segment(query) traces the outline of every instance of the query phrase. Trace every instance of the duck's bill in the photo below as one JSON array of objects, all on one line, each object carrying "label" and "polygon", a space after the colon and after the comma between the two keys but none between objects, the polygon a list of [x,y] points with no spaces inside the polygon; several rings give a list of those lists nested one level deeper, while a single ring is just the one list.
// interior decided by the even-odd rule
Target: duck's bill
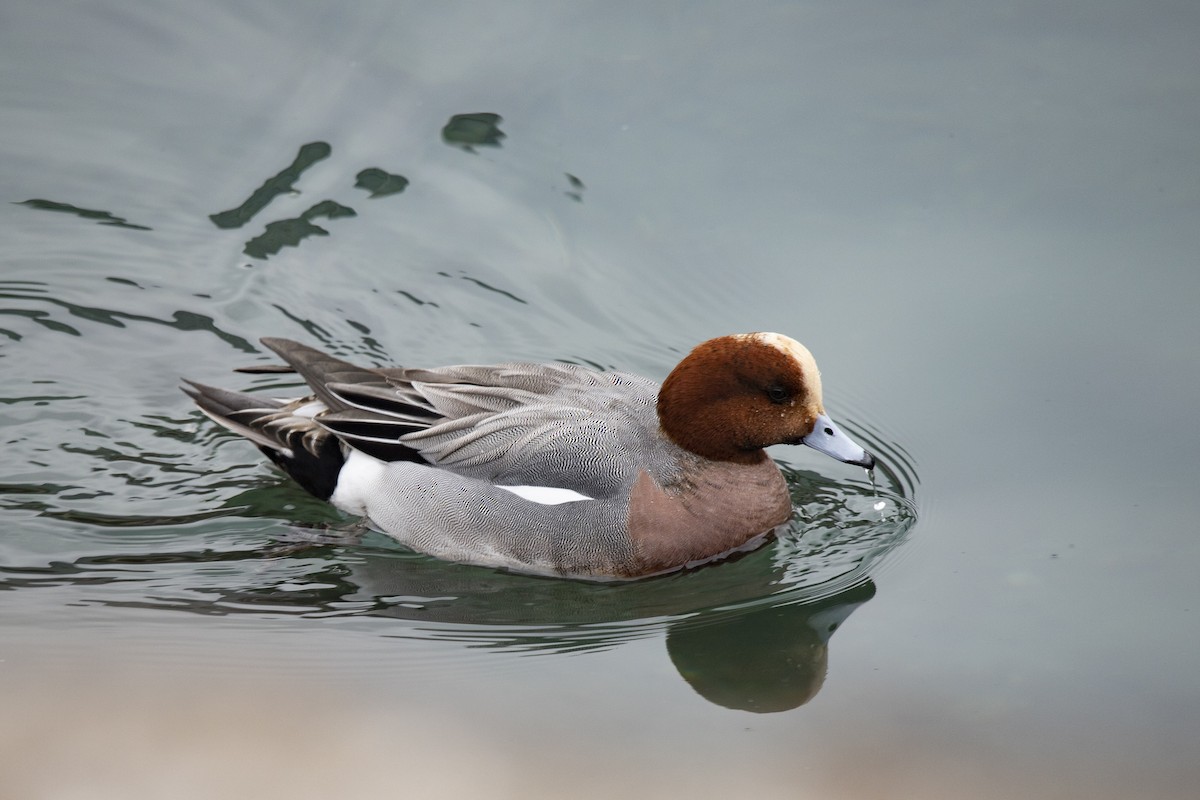
[{"label": "duck's bill", "polygon": [[876,462],[875,457],[838,428],[831,418],[824,414],[818,416],[812,432],[802,439],[802,443],[824,454],[843,462],[873,469]]}]

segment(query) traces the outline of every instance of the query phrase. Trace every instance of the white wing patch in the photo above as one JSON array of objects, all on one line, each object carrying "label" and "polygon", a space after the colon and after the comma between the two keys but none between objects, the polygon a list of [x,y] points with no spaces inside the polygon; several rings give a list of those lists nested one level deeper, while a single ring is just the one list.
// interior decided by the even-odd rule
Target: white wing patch
[{"label": "white wing patch", "polygon": [[498,485],[497,488],[510,492],[529,501],[545,505],[553,505],[595,499],[570,489],[551,487],[523,485]]}]

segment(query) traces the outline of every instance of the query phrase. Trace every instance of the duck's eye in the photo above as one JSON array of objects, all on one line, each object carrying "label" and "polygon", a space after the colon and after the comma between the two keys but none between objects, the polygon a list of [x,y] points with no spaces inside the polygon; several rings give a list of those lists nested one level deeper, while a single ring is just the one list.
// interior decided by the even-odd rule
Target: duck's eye
[{"label": "duck's eye", "polygon": [[791,396],[790,392],[783,386],[779,384],[771,384],[766,388],[766,392],[771,402],[777,404],[782,404],[788,402]]}]

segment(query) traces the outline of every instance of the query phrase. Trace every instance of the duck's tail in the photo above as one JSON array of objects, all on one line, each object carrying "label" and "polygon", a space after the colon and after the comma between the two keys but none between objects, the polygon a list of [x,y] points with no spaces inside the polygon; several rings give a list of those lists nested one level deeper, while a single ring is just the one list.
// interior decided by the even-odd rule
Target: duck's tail
[{"label": "duck's tail", "polygon": [[312,416],[324,409],[324,404],[312,397],[289,402],[223,389],[185,380],[184,392],[188,394],[206,416],[229,430],[250,440],[273,462],[310,493],[323,500],[328,500],[336,488],[338,477],[345,460],[342,446],[335,436],[315,422]]}]

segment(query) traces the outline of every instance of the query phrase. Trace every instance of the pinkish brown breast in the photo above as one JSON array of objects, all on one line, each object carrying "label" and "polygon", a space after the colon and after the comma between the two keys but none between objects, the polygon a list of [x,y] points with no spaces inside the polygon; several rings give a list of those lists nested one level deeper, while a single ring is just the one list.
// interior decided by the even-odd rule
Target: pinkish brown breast
[{"label": "pinkish brown breast", "polygon": [[631,493],[628,522],[636,566],[630,576],[648,575],[711,559],[740,547],[756,537],[786,522],[791,516],[792,508],[787,485],[775,464],[765,454],[761,462],[751,465],[709,462],[688,473],[679,485],[663,490],[645,470],[640,473]]}]

